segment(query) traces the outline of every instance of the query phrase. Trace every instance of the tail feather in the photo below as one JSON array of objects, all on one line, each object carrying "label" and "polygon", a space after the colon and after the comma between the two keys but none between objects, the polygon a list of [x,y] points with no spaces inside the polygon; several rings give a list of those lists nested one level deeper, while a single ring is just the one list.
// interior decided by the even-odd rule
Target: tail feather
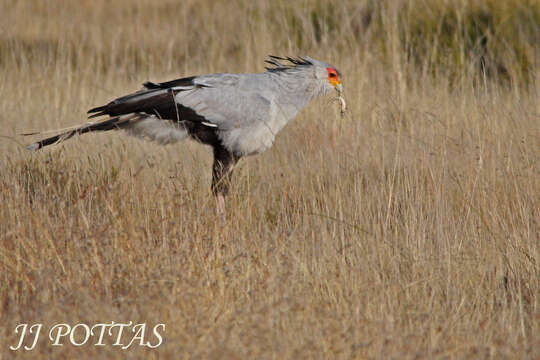
[{"label": "tail feather", "polygon": [[31,151],[36,151],[46,146],[64,141],[76,135],[97,131],[106,131],[115,129],[119,129],[127,125],[131,121],[140,118],[140,116],[136,114],[132,114],[125,116],[119,116],[97,123],[89,123],[51,137],[46,138],[37,142],[31,144],[27,146],[27,149]]},{"label": "tail feather", "polygon": [[[101,111],[99,112],[98,112],[92,115],[88,116],[88,119],[90,119],[106,115],[108,115],[105,111]],[[95,110],[98,111],[100,110]],[[89,112],[90,114],[90,111]]]},{"label": "tail feather", "polygon": [[93,108],[87,111],[88,114],[92,113],[101,112],[105,110],[107,106],[105,105],[106,106],[101,106]]}]

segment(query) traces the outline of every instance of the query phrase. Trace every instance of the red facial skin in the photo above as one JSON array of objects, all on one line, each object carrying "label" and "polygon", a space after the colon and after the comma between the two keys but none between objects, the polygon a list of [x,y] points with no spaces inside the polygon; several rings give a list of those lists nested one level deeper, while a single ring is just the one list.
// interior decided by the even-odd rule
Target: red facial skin
[{"label": "red facial skin", "polygon": [[339,79],[339,77],[336,69],[328,67],[326,69],[328,73],[328,79],[331,84],[335,86],[338,84],[342,83],[341,82]]}]

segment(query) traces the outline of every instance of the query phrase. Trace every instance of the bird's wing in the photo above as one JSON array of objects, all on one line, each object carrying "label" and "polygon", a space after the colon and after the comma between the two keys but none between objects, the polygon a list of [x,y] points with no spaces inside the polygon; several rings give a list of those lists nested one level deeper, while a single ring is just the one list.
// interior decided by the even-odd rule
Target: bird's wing
[{"label": "bird's wing", "polygon": [[271,97],[268,91],[260,91],[265,88],[267,79],[259,74],[210,74],[212,75],[196,76],[159,83],[148,82],[144,84],[144,89],[123,97],[114,100],[106,105],[89,110],[90,118],[104,115],[117,116],[133,113],[143,113],[156,116],[159,118],[174,121],[189,121],[224,130],[248,127],[258,123],[268,121],[270,114]]},{"label": "bird's wing", "polygon": [[[112,117],[135,113],[153,115],[160,119],[169,120],[176,122],[180,120],[186,120],[200,123],[204,123],[204,118],[196,114],[193,110],[175,102],[175,95],[180,92],[191,91],[203,85],[198,85],[193,82],[194,77],[189,77],[175,80],[163,83],[155,83],[149,82],[145,83],[143,89],[131,94],[116,99],[103,106],[97,107],[89,110],[90,118],[106,115]],[[179,118],[181,113],[182,119]]]},{"label": "bird's wing", "polygon": [[266,78],[257,74],[217,74],[198,77],[193,80],[196,87],[187,91],[181,91],[175,95],[176,102],[184,108],[190,109],[203,118],[206,123],[215,125],[221,130],[228,130],[248,127],[267,122],[270,116],[272,97],[270,92],[266,91]]}]

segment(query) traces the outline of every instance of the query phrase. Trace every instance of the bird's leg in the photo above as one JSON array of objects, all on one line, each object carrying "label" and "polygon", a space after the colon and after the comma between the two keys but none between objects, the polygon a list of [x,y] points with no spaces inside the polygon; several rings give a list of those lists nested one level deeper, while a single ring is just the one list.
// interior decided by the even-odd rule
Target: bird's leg
[{"label": "bird's leg", "polygon": [[233,168],[239,158],[227,150],[223,146],[219,145],[214,147],[214,157],[212,183],[212,190],[216,198],[216,214],[223,219],[226,217],[225,204],[225,197],[228,192]]},{"label": "bird's leg", "polygon": [[219,193],[216,196],[216,213],[220,219],[225,220],[226,216],[225,199],[223,194]]}]

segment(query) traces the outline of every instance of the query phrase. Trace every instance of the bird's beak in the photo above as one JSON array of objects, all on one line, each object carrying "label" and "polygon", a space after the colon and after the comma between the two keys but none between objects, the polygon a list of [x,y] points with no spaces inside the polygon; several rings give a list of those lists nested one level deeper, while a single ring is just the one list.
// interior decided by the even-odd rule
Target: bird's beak
[{"label": "bird's beak", "polygon": [[341,94],[343,91],[343,86],[341,82],[337,81],[334,85],[334,86],[337,91],[337,92]]}]

